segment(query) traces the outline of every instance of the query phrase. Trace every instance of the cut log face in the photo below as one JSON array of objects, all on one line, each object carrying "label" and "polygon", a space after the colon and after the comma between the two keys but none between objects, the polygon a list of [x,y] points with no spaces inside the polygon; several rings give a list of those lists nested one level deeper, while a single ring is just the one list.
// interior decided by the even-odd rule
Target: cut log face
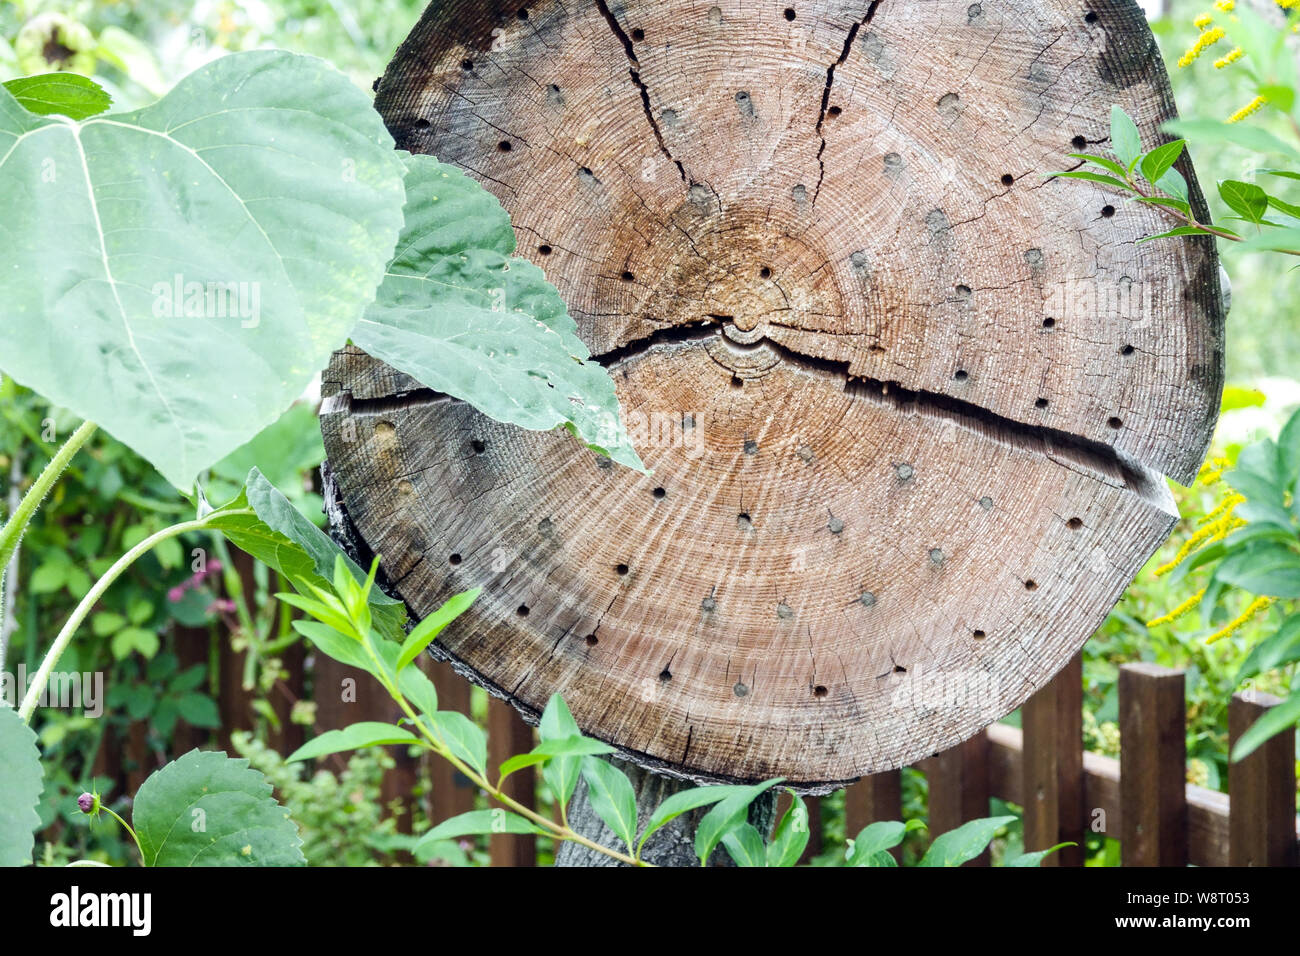
[{"label": "cut log face", "polygon": [[1162,476],[1190,481],[1209,441],[1221,386],[1221,313],[1216,256],[1208,240],[1135,242],[1168,227],[1161,214],[1084,183],[1044,178],[1107,137],[1110,104],[1123,105],[1151,144],[1173,109],[1166,78],[1141,13],[1130,3],[807,2],[510,4],[456,1],[431,6],[382,79],[377,104],[402,146],[461,166],[497,195],[512,215],[521,250],[559,287],[587,345],[611,370],[634,442],[653,476],[612,466],[568,437],[502,427],[351,349],[338,354],[326,378],[325,445],[352,523],[417,616],[472,585],[485,593],[440,643],[463,669],[531,714],[561,692],[583,729],[645,764],[701,778],[785,777],[809,789],[902,765],[953,745],[1013,709],[1052,677],[1096,627],[1176,517]]}]

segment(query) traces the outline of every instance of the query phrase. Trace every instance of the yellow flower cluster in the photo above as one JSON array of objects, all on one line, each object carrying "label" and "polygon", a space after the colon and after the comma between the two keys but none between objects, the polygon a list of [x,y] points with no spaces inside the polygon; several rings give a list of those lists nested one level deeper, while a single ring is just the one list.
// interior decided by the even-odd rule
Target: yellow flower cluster
[{"label": "yellow flower cluster", "polygon": [[1258,95],[1247,104],[1235,112],[1227,118],[1226,122],[1231,124],[1239,122],[1260,109],[1267,101],[1266,97]]},{"label": "yellow flower cluster", "polygon": [[[1155,572],[1158,577],[1170,572],[1203,546],[1221,540],[1231,532],[1247,523],[1235,514],[1236,507],[1246,500],[1243,496],[1234,492],[1226,496],[1218,506],[1198,522],[1198,528],[1183,544],[1173,559],[1157,568]],[[1212,472],[1215,480],[1223,471]]]},{"label": "yellow flower cluster", "polygon": [[1226,34],[1222,27],[1214,26],[1207,30],[1204,26],[1209,26],[1213,20],[1207,15],[1203,15],[1197,19],[1196,25],[1203,30],[1191,48],[1185,52],[1178,62],[1179,68],[1184,68],[1193,62],[1208,48],[1223,39]]},{"label": "yellow flower cluster", "polygon": [[1211,644],[1234,633],[1262,611],[1269,607],[1276,599],[1267,595],[1254,598],[1237,617],[1207,638],[1206,643]]}]

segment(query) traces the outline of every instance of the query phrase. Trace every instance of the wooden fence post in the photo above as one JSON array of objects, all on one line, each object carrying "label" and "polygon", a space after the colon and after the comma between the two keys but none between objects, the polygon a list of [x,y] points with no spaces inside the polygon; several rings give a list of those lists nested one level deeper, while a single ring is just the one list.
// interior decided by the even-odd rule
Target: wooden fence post
[{"label": "wooden fence post", "polygon": [[[989,816],[988,760],[989,743],[986,731],[981,731],[975,736],[927,761],[926,770],[929,783],[929,828],[931,838],[953,829],[970,820]],[[971,866],[989,866],[988,850],[964,865]]]},{"label": "wooden fence post", "polygon": [[[488,764],[491,772],[510,756],[531,750],[534,744],[533,731],[519,716],[513,707],[495,697],[490,697],[488,713]],[[536,836],[529,835],[493,834],[490,841],[490,861],[492,866],[530,867],[536,865]],[[526,768],[513,774],[507,779],[504,789],[507,795],[530,809],[535,809],[536,789],[536,776],[533,768]]]},{"label": "wooden fence post", "polygon": [[[1297,866],[1295,730],[1288,729],[1272,737],[1252,753],[1229,767],[1229,866]],[[1271,695],[1252,691],[1233,695],[1229,709],[1230,748],[1256,720],[1282,701]]]},{"label": "wooden fence post", "polygon": [[[845,790],[845,830],[847,839],[854,839],[868,824],[879,821],[902,820],[901,795],[901,770],[891,770],[865,776]],[[897,859],[900,849],[895,848],[890,851]]]},{"label": "wooden fence post", "polygon": [[1187,828],[1184,673],[1148,663],[1123,664],[1119,673],[1120,751],[1121,857],[1123,866],[1185,866],[1187,862]]},{"label": "wooden fence post", "polygon": [[1082,724],[1082,658],[1077,653],[1057,676],[1024,704],[1021,711],[1023,735],[1023,817],[1024,847],[1026,851],[1043,850],[1063,842],[1076,843],[1044,858],[1043,866],[1082,866],[1084,861],[1084,831],[1085,823]]}]

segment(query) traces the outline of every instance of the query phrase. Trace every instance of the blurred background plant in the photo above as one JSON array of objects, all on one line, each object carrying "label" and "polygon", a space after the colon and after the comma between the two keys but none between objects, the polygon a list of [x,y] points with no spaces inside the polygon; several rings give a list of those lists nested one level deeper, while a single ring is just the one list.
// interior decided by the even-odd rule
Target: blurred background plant
[{"label": "blurred background plant", "polygon": [[[427,825],[425,799],[388,807],[382,793],[395,757],[372,750],[311,773],[283,762],[288,731],[315,722],[310,663],[270,594],[284,588],[206,535],[171,543],[140,562],[108,596],[84,638],[73,644],[60,667],[104,674],[104,717],[47,709],[39,729],[48,775],[38,859],[51,864],[82,858],[128,863],[128,848],[113,825],[86,826],[74,797],[97,788],[117,810],[154,766],[195,746],[218,744],[246,757],[269,778],[303,832],[305,856],[315,866],[411,862],[409,824]],[[91,75],[114,95],[116,109],[144,106],[197,66],[226,52],[273,46],[327,58],[367,91],[422,11],[425,0],[143,0],[139,2],[7,0],[0,4],[0,79],[63,68]],[[1249,649],[1277,628],[1286,607],[1272,606],[1219,642],[1205,643],[1214,628],[1190,613],[1148,628],[1188,599],[1188,586],[1155,574],[1222,503],[1224,491],[1213,483],[1173,488],[1182,518],[1172,538],[1152,559],[1084,650],[1084,723],[1087,748],[1113,756],[1119,752],[1117,685],[1119,664],[1140,660],[1188,670],[1187,779],[1214,789],[1227,789],[1227,703]],[[33,668],[42,645],[33,636],[52,633],[111,558],[188,510],[152,467],[101,431],[56,491],[56,507],[42,510],[22,545],[20,573],[7,578],[4,669]],[[1220,243],[1233,291],[1224,412],[1211,454],[1233,462],[1243,446],[1275,433],[1300,400],[1300,273]],[[214,503],[230,497],[254,463],[304,512],[322,522],[318,469],[323,453],[311,394],[276,423],[212,470],[204,486]],[[1226,119],[1256,96],[1250,77],[1239,69],[1214,68],[1229,44],[1180,69],[1178,62],[1208,28],[1196,20],[1211,9],[1204,0],[1175,0],[1149,9],[1183,116]],[[21,492],[76,421],[7,380],[0,382],[0,487]],[[1228,144],[1211,150],[1193,143],[1189,148],[1202,184],[1228,179],[1251,181],[1260,162],[1255,152]],[[822,849],[816,863],[835,865],[844,859],[843,794],[821,801]],[[483,864],[483,840],[441,845],[415,862],[445,865]],[[909,768],[903,774],[903,819],[926,816],[926,776]],[[1284,695],[1294,677],[1294,665],[1255,677],[1256,689]],[[1259,110],[1247,120],[1284,138],[1295,134],[1281,111]],[[994,861],[1020,853],[1019,823],[1007,827],[992,846]],[[1117,842],[1090,836],[1090,865],[1117,865]],[[919,859],[929,837],[909,832],[902,846],[905,862]],[[482,724],[486,719],[486,697],[475,689],[468,712]],[[1207,188],[1216,222],[1232,214]],[[222,674],[218,662],[238,653],[238,674]],[[996,799],[990,814],[1018,813],[1018,808]],[[421,769],[413,792],[426,797],[429,781]]]}]

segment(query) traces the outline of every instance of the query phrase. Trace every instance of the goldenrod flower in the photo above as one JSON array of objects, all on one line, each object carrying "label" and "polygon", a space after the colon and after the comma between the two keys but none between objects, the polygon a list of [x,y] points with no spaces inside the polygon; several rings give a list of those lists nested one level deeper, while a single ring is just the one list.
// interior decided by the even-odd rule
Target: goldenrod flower
[{"label": "goldenrod flower", "polygon": [[1250,102],[1227,118],[1226,123],[1236,123],[1251,115],[1260,109],[1267,101],[1266,97],[1261,95],[1256,97]]},{"label": "goldenrod flower", "polygon": [[1206,644],[1211,644],[1228,636],[1238,630],[1259,613],[1269,607],[1274,601],[1274,597],[1260,596],[1252,600],[1241,614],[1227,625],[1210,635],[1206,640]]},{"label": "goldenrod flower", "polygon": [[1228,495],[1210,512],[1203,517],[1197,522],[1198,526],[1205,525],[1223,516],[1227,513],[1246,500],[1244,496],[1234,492]]},{"label": "goldenrod flower", "polygon": [[1231,12],[1235,7],[1235,0],[1218,0],[1214,5],[1215,9],[1219,10],[1222,12]]},{"label": "goldenrod flower", "polygon": [[[1173,559],[1155,570],[1156,576],[1162,576],[1175,568],[1203,545],[1220,540],[1232,531],[1247,524],[1244,520],[1236,516],[1230,508],[1210,522],[1197,529],[1183,544]],[[1241,502],[1233,502],[1232,509]]]},{"label": "goldenrod flower", "polygon": [[1232,464],[1226,457],[1219,456],[1205,462],[1198,473],[1198,478],[1204,485],[1210,485],[1219,479],[1224,471]]},{"label": "goldenrod flower", "polygon": [[1236,47],[1227,54],[1215,60],[1213,65],[1217,69],[1222,69],[1241,58],[1244,54],[1242,47]]},{"label": "goldenrod flower", "polygon": [[1147,628],[1154,628],[1171,622],[1183,616],[1193,609],[1202,600],[1206,589],[1203,588],[1167,614],[1147,622]]},{"label": "goldenrod flower", "polygon": [[1191,48],[1178,61],[1178,67],[1185,67],[1198,58],[1204,50],[1215,44],[1225,36],[1225,31],[1220,27],[1216,26],[1200,34]]},{"label": "goldenrod flower", "polygon": [[1199,30],[1203,30],[1212,24],[1213,20],[1210,14],[1201,14],[1193,20],[1193,25],[1197,27]]}]

